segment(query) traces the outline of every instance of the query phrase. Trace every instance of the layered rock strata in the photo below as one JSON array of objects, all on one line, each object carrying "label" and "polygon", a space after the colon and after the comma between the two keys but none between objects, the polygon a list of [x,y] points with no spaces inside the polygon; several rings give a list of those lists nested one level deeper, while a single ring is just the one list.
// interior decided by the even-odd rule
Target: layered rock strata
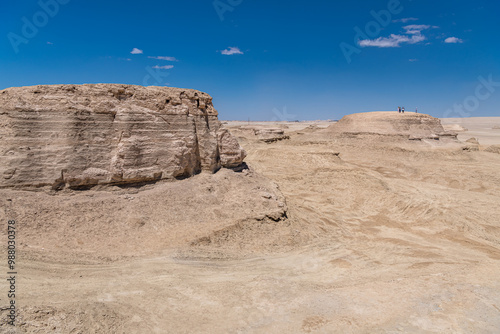
[{"label": "layered rock strata", "polygon": [[280,128],[266,128],[264,129],[254,129],[254,134],[259,137],[259,140],[267,143],[271,143],[287,139],[290,139],[290,137],[284,134],[284,130]]},{"label": "layered rock strata", "polygon": [[330,126],[329,131],[342,133],[392,135],[406,136],[412,140],[450,138],[456,138],[456,133],[446,132],[439,119],[425,114],[412,113],[384,112],[367,112],[348,115],[343,117],[340,121]]},{"label": "layered rock strata", "polygon": [[55,189],[70,188],[85,188],[100,184],[133,184],[173,178],[185,178],[204,170],[215,173],[220,167],[235,168],[242,164],[246,154],[232,135],[220,125],[210,95],[196,90],[165,87],[148,87],[113,84],[89,84],[85,85],[58,85],[8,88],[0,92],[0,187],[32,187],[51,186]]}]

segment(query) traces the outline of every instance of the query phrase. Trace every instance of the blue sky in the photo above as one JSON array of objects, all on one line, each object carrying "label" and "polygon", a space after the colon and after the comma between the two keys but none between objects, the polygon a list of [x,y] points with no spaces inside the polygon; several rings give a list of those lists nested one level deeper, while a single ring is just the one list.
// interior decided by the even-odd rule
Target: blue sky
[{"label": "blue sky", "polygon": [[395,110],[399,105],[438,117],[483,116],[500,116],[500,50],[498,32],[500,28],[500,3],[495,0],[458,1],[400,0],[369,1],[341,0],[278,1],[246,0],[139,1],[51,0],[21,1],[2,1],[0,16],[0,88],[41,84],[119,83],[145,85],[164,85],[202,90],[212,95],[221,119],[260,120],[293,120],[338,119],[349,113],[379,110]]}]

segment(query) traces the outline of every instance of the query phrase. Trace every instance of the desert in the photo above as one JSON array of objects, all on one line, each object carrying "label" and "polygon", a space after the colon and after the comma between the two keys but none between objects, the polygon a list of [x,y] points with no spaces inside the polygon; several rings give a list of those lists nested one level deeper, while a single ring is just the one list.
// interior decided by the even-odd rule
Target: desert
[{"label": "desert", "polygon": [[[0,174],[1,222],[16,221],[17,315],[16,333],[458,333],[496,333],[500,327],[500,118],[482,117],[440,119],[421,113],[389,111],[348,114],[338,121],[270,122],[219,120],[210,95],[195,90],[103,84],[97,85],[58,85],[11,88],[0,91]],[[8,307],[2,306],[0,331],[10,334]],[[8,228],[1,228],[0,240],[8,240]],[[7,306],[7,296],[2,294],[0,301]]]}]

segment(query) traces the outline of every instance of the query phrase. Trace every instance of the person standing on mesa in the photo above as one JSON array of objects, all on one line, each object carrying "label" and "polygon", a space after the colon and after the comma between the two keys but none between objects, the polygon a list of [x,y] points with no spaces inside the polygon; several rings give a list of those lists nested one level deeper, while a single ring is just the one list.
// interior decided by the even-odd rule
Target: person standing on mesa
[{"label": "person standing on mesa", "polygon": [[405,111],[405,107],[402,107],[402,113],[406,112]]},{"label": "person standing on mesa", "polygon": [[398,112],[401,113],[401,108],[402,107],[398,106]]},{"label": "person standing on mesa", "polygon": [[418,107],[416,107],[415,113],[418,113]]}]

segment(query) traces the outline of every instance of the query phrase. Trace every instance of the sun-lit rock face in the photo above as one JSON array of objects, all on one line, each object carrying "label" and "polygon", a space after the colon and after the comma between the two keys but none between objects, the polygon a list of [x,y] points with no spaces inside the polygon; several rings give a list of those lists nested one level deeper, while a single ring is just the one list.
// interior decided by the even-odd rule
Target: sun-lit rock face
[{"label": "sun-lit rock face", "polygon": [[209,94],[194,90],[166,87],[148,87],[113,84],[90,84],[86,85],[58,85],[9,88],[0,92],[0,187],[37,187],[50,185],[56,189],[66,188],[83,188],[99,184],[133,184],[163,179],[188,177],[203,170],[214,172],[223,167],[233,168],[241,165],[246,154],[237,141],[219,122]]}]

